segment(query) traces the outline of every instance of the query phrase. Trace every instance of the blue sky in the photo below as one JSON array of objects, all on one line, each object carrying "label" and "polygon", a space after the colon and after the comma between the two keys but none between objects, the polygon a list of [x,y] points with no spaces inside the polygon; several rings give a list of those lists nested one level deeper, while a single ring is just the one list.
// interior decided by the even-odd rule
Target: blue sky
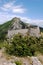
[{"label": "blue sky", "polygon": [[20,17],[21,19],[22,20],[27,22],[31,24],[35,24],[39,26],[43,27],[43,0],[0,0],[0,24],[1,24],[13,18],[14,17]]}]

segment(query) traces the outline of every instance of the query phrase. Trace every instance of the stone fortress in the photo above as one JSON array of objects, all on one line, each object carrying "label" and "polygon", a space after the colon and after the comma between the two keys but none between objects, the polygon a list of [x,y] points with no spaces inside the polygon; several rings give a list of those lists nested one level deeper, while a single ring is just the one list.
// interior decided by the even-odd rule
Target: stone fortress
[{"label": "stone fortress", "polygon": [[20,33],[23,35],[26,35],[28,32],[30,36],[33,36],[40,37],[40,30],[38,26],[33,26],[35,25],[31,26],[33,25],[28,25],[28,28],[25,26],[24,25],[23,21],[22,23],[20,19],[15,17],[13,20],[14,21],[15,21],[12,26],[8,31],[8,38],[12,38],[13,36],[14,35]]},{"label": "stone fortress", "polygon": [[30,29],[29,27],[28,31],[30,35],[30,36],[34,36],[38,37],[42,36],[40,34],[40,28],[37,26],[30,26]]}]

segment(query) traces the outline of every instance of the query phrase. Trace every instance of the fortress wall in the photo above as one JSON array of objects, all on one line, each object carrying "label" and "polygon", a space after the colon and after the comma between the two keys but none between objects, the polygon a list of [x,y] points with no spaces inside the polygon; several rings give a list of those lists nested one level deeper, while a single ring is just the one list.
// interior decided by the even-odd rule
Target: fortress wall
[{"label": "fortress wall", "polygon": [[20,34],[26,35],[26,34],[28,31],[28,29],[21,29],[19,30],[8,30],[8,37],[10,38],[15,34],[22,33]]},{"label": "fortress wall", "polygon": [[40,35],[40,31],[39,27],[35,27],[37,28],[30,28],[29,33],[32,37],[33,36],[39,37]]},{"label": "fortress wall", "polygon": [[12,38],[13,36],[14,35],[20,33],[23,35],[26,35],[27,31],[31,37],[32,36],[40,37],[40,31],[39,27],[37,27],[35,28],[25,29],[13,30],[8,30],[8,38]]}]

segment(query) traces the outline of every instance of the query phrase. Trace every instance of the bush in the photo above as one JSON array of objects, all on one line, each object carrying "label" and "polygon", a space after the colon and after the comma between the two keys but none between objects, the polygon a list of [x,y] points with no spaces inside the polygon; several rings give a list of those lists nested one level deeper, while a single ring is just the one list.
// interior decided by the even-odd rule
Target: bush
[{"label": "bush", "polygon": [[4,41],[0,40],[0,48],[1,50],[4,46]]},{"label": "bush", "polygon": [[18,35],[15,35],[11,42],[9,43],[11,44],[7,43],[8,44],[4,47],[6,47],[6,52],[11,55],[22,56],[31,56],[35,55],[35,52],[38,51],[42,53],[43,53],[42,51],[43,47],[43,39],[42,38],[38,38],[30,36],[23,36],[20,34],[16,34]]},{"label": "bush", "polygon": [[16,61],[15,64],[17,65],[21,65],[23,64],[19,61]]}]

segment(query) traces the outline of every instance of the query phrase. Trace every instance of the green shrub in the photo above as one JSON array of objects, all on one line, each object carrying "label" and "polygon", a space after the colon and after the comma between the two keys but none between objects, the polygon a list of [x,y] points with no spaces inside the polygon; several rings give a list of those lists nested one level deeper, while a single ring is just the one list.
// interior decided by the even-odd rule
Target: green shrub
[{"label": "green shrub", "polygon": [[18,65],[22,65],[21,61],[16,61],[15,64]]},{"label": "green shrub", "polygon": [[5,46],[6,50],[7,53],[11,55],[22,56],[34,56],[36,54],[34,53],[38,51],[42,53],[43,53],[43,49],[42,51],[43,47],[43,39],[42,38],[38,38],[30,36],[22,36],[21,34],[17,34],[17,36],[16,34],[12,40],[11,39],[10,45],[8,42]]}]

